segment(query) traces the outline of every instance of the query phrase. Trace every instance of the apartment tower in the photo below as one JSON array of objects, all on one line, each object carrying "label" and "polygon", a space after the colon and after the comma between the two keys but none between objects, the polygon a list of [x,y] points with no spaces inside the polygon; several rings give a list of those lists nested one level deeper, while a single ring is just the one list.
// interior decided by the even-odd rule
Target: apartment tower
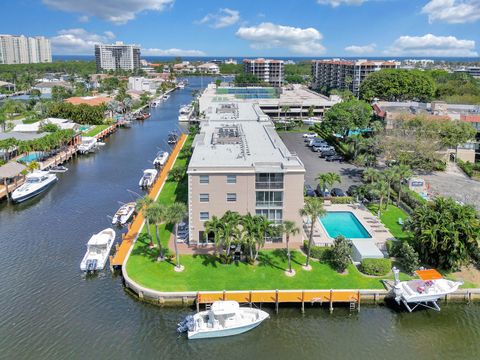
[{"label": "apartment tower", "polygon": [[50,40],[42,36],[32,37],[27,37],[23,35],[15,36],[17,35],[0,35],[0,64],[19,64],[42,63],[51,62],[52,60]]},{"label": "apartment tower", "polygon": [[122,42],[117,42],[114,44],[99,44],[95,45],[95,55],[97,72],[104,70],[108,71],[111,70],[115,71],[119,70],[132,71],[141,67],[140,60],[140,47],[136,45],[127,45]]},{"label": "apartment tower", "polygon": [[268,83],[272,86],[277,87],[281,87],[284,82],[284,62],[281,60],[275,60],[259,58],[257,59],[245,59],[243,62],[244,66],[244,70],[246,73],[250,73],[256,76],[260,80],[264,82]]}]

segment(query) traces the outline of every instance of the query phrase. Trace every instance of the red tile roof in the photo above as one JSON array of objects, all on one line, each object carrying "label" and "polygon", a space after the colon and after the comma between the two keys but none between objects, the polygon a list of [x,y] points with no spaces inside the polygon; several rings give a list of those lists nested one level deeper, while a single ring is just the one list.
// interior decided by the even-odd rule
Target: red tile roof
[{"label": "red tile roof", "polygon": [[109,103],[112,99],[108,97],[98,96],[92,96],[88,97],[72,97],[64,100],[67,102],[76,105],[82,104],[86,104],[92,106],[103,105],[101,104]]},{"label": "red tile roof", "polygon": [[460,118],[461,121],[466,122],[476,122],[480,123],[480,115],[461,115]]}]

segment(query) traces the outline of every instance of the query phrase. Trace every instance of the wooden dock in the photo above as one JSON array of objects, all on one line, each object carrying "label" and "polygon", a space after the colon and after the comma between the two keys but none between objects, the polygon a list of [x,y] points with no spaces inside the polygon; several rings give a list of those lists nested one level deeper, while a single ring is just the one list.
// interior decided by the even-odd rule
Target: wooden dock
[{"label": "wooden dock", "polygon": [[[122,241],[114,256],[110,256],[110,266],[115,267],[122,266],[130,250],[141,231],[144,223],[144,218],[141,213],[136,216],[131,224],[128,228],[128,232],[122,235]],[[176,160],[178,155],[188,137],[183,133],[173,150],[166,163],[148,194],[151,198],[155,200],[157,199],[164,184],[168,177],[168,173],[172,168]]]},{"label": "wooden dock", "polygon": [[98,140],[100,140],[108,136],[117,130],[117,123],[113,124],[104,130],[93,136]]},{"label": "wooden dock", "polygon": [[52,166],[55,166],[61,164],[70,159],[77,153],[77,149],[76,146],[70,146],[69,148],[63,151],[61,151],[57,154],[40,163],[40,169],[43,170],[48,168]]}]

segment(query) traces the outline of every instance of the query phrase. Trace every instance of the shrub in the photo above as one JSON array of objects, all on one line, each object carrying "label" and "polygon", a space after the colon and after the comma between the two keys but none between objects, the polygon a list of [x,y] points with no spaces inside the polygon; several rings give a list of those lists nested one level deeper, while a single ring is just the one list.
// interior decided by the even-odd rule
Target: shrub
[{"label": "shrub", "polygon": [[[311,257],[317,259],[321,262],[329,262],[331,258],[331,248],[329,247],[313,246],[311,248],[311,254],[310,252]],[[304,241],[304,245],[303,247],[306,253],[308,250],[308,241]]]},{"label": "shrub", "polygon": [[361,262],[360,268],[362,272],[368,275],[379,276],[383,276],[389,273],[391,268],[392,264],[390,259],[373,259],[367,258],[369,259],[363,259]]},{"label": "shrub", "polygon": [[333,197],[330,199],[332,204],[350,204],[354,202],[353,198],[349,196],[346,196],[342,197]]},{"label": "shrub", "polygon": [[398,251],[399,262],[404,271],[411,274],[419,267],[419,254],[415,251],[413,247],[406,242],[405,242],[399,247]]},{"label": "shrub", "polygon": [[399,255],[399,249],[401,248],[402,244],[402,242],[397,240],[387,240],[386,243],[386,248],[389,255],[389,256],[394,257],[400,256]]},{"label": "shrub", "polygon": [[335,239],[333,248],[331,250],[331,258],[330,262],[333,268],[339,272],[344,272],[348,266],[350,262],[350,257],[352,253],[351,244],[352,243],[342,236],[339,236]]}]

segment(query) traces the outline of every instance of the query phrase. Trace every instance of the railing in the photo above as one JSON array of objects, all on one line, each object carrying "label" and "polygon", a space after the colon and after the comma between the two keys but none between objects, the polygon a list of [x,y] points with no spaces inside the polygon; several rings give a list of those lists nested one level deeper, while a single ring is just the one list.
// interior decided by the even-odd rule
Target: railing
[{"label": "railing", "polygon": [[257,182],[255,183],[256,189],[283,189],[283,182]]},{"label": "railing", "polygon": [[256,207],[265,208],[283,208],[283,201],[257,201],[256,203]]}]

